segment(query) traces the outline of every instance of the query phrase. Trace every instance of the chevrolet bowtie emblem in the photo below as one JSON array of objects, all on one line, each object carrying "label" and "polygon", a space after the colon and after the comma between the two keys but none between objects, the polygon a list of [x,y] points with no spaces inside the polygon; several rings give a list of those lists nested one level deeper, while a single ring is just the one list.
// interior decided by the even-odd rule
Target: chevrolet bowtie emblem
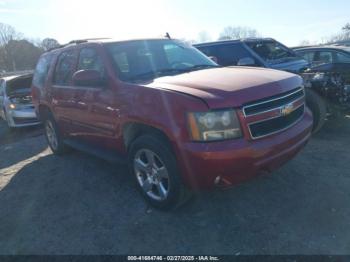
[{"label": "chevrolet bowtie emblem", "polygon": [[292,111],[293,113],[294,107],[292,103],[291,103],[289,104],[288,104],[282,107],[280,112],[282,116],[286,116],[290,114]]}]

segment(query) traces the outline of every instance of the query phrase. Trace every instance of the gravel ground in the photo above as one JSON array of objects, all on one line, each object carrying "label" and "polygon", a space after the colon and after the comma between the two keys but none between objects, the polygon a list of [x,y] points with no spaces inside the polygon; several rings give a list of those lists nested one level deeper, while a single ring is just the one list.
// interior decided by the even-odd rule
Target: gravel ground
[{"label": "gravel ground", "polygon": [[314,137],[303,151],[293,160],[279,170],[269,175],[262,176],[229,190],[201,194],[181,209],[169,213],[159,212],[147,206],[140,195],[135,190],[124,166],[116,166],[82,153],[74,151],[62,157],[52,155],[39,128],[24,129],[13,134],[7,132],[2,121],[0,125],[0,254],[185,254],[350,254],[350,117],[329,121],[320,133]]}]

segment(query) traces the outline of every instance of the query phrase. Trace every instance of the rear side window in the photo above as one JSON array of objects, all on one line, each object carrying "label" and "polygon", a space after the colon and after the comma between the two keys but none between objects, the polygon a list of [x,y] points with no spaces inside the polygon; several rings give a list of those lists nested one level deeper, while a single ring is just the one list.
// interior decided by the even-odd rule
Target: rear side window
[{"label": "rear side window", "polygon": [[217,58],[219,64],[223,66],[228,66],[237,65],[238,61],[243,58],[252,58],[257,64],[257,61],[243,45],[239,43],[235,44],[225,44],[213,46],[199,47],[197,48],[208,56],[213,56]]},{"label": "rear side window", "polygon": [[79,58],[78,69],[79,70],[95,70],[99,72],[102,78],[105,74],[105,71],[103,63],[101,58],[98,54],[96,49],[94,48],[83,48],[80,52]]},{"label": "rear side window", "polygon": [[61,53],[58,59],[58,61],[56,65],[54,79],[54,84],[59,85],[65,86],[69,85],[72,76],[75,69],[75,67],[77,56],[75,51],[73,50],[72,50]]},{"label": "rear side window", "polygon": [[350,63],[350,54],[348,54],[337,52],[336,54],[337,62],[340,63]]},{"label": "rear side window", "polygon": [[42,88],[44,85],[47,79],[51,61],[52,61],[52,55],[45,55],[40,58],[35,69],[34,75],[33,78],[33,85],[39,88]]}]

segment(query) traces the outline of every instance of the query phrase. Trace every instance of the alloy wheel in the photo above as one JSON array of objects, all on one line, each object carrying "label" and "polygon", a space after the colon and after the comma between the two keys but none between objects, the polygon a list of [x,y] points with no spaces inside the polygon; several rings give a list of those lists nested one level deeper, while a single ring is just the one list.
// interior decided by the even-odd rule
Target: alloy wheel
[{"label": "alloy wheel", "polygon": [[164,201],[168,196],[170,187],[170,183],[168,171],[166,167],[161,159],[157,154],[152,151],[148,149],[140,149],[135,155],[133,163],[134,167],[134,171],[136,175],[138,182],[144,192],[151,198],[158,201]]}]

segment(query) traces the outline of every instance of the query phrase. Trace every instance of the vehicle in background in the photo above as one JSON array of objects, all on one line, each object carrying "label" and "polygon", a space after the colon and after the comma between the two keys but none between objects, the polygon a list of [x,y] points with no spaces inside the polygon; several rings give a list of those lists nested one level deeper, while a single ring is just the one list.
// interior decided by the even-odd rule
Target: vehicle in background
[{"label": "vehicle in background", "polygon": [[297,47],[293,49],[297,54],[307,60],[310,64],[310,68],[307,72],[312,76],[310,78],[312,82],[310,85],[321,94],[322,97],[326,97],[328,101],[330,109],[350,110],[350,46],[331,45],[329,46],[317,46]]},{"label": "vehicle in background", "polygon": [[216,187],[228,187],[262,173],[274,170],[292,158],[309,141],[312,125],[312,116],[305,106],[304,90],[300,76],[285,72],[267,69],[243,68],[224,68],[219,66],[195,48],[179,41],[168,39],[145,39],[124,41],[102,40],[79,40],[42,55],[37,65],[32,86],[33,99],[37,112],[44,124],[47,141],[52,151],[57,154],[64,153],[67,145],[113,161],[126,160],[136,184],[144,197],[155,207],[167,209],[176,206],[186,201],[189,191]]},{"label": "vehicle in background", "polygon": [[[299,56],[295,51],[287,47],[275,40],[270,38],[254,38],[252,39],[230,40],[199,44],[195,45],[200,51],[204,52],[207,56],[214,57],[220,65],[227,66],[249,66],[270,68],[292,72],[301,75],[304,80],[306,88],[306,99],[307,105],[312,111],[314,118],[313,132],[319,131],[325,122],[327,111],[331,113],[335,107],[333,105],[338,105],[337,109],[344,109],[344,106],[348,107],[350,104],[350,89],[348,85],[333,72],[334,67],[322,65],[312,66],[306,57]],[[343,51],[344,56],[343,59],[347,58]]]},{"label": "vehicle in background", "polygon": [[33,74],[27,74],[25,75],[19,75],[11,76],[0,78],[0,115],[7,123],[10,128],[21,127],[36,125],[41,124],[36,115],[34,107],[32,103],[31,94],[31,85]]}]

